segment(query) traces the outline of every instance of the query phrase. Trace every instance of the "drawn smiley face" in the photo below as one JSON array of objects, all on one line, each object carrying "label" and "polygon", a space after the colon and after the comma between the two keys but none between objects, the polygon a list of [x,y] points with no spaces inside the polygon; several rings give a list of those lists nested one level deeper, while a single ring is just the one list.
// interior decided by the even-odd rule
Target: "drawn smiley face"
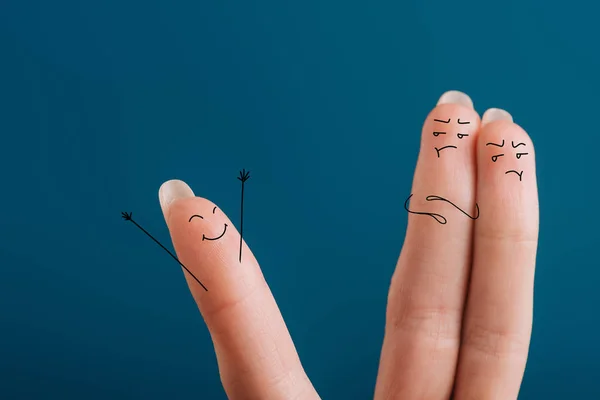
[{"label": "drawn smiley face", "polygon": [[[214,237],[207,237],[204,233],[202,236],[202,241],[215,241],[221,239],[225,234],[227,230],[228,224],[224,222],[224,227],[222,233]],[[192,222],[195,218],[204,220],[205,219],[202,215],[196,214],[195,214],[190,217],[188,222]],[[212,214],[215,214],[217,207],[215,206],[212,211]]]},{"label": "drawn smiley face", "polygon": [[[460,141],[469,136],[469,133],[463,129],[463,125],[469,125],[471,121],[462,121],[459,117],[457,120],[458,128],[456,134],[456,136]],[[433,136],[437,138],[447,134],[453,135],[453,133],[450,133],[448,128],[450,125],[441,125],[437,130],[433,131]],[[441,151],[448,149],[458,149],[458,147],[450,144],[439,147],[435,146],[434,148],[436,151],[438,159],[440,157]],[[442,119],[434,119],[434,122],[441,124],[451,124],[451,117],[446,120]]]},{"label": "drawn smiley face", "polygon": [[[528,155],[529,153],[525,151],[525,147],[520,150],[515,150],[511,153],[513,153],[517,160],[519,160],[523,157]],[[513,169],[505,171],[505,175],[511,174],[515,174],[519,177],[519,181],[522,181],[523,174],[523,170],[518,170]],[[497,162],[500,158],[506,155],[501,149],[497,154],[492,155],[491,158],[492,162]],[[504,138],[500,144],[491,142],[487,143],[486,146],[493,146],[501,148],[504,148],[505,141]],[[522,146],[527,146],[525,143],[512,141],[511,142],[512,149],[516,149]]]}]

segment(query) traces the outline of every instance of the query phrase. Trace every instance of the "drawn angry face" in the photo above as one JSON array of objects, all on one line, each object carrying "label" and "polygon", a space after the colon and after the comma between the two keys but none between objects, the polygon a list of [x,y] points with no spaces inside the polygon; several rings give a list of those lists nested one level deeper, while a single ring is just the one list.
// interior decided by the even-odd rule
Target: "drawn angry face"
[{"label": "drawn angry face", "polygon": [[[508,147],[508,144],[505,149],[505,140],[503,139],[501,143],[496,143],[492,142],[486,143],[486,146],[492,146],[500,149],[491,155],[491,160],[495,163],[499,161],[503,157],[509,157],[514,160],[514,159],[519,160],[523,157],[529,154],[526,149],[527,144],[523,142],[515,141],[510,141],[512,149]],[[523,170],[516,164],[512,163],[506,168],[510,168],[514,165],[516,165],[515,169],[511,169],[505,170],[505,175],[514,174],[519,177],[519,181],[522,181],[523,175]]]},{"label": "drawn angry face", "polygon": [[470,136],[470,121],[466,121],[459,118],[456,119],[456,123],[452,123],[452,118],[443,119],[435,118],[433,120],[435,130],[432,133],[434,137],[440,139],[435,142],[434,148],[436,151],[437,157],[440,158],[441,152],[450,149],[458,149],[458,144]]}]

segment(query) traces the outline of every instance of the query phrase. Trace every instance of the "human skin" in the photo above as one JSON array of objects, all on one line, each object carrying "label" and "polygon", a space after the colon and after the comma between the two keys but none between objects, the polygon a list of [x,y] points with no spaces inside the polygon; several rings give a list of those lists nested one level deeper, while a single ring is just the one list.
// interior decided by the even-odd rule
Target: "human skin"
[{"label": "human skin", "polygon": [[[388,294],[385,333],[374,397],[378,399],[452,399],[456,400],[517,399],[527,358],[532,325],[534,272],[538,237],[539,213],[533,143],[525,131],[513,122],[509,112],[491,108],[480,118],[467,94],[452,91],[444,94],[426,119],[422,132],[421,148],[414,176],[410,209],[443,215],[446,223],[422,214],[409,214],[407,231]],[[171,180],[160,186],[159,199],[178,259],[207,287],[207,292],[184,270],[187,283],[211,334],[224,389],[230,399],[320,399],[303,368],[282,316],[253,254],[244,241],[243,256],[239,261],[240,236],[234,225],[222,211],[209,200],[199,197],[183,181]],[[447,202],[427,200],[432,195],[444,197],[475,219],[469,217]]]}]

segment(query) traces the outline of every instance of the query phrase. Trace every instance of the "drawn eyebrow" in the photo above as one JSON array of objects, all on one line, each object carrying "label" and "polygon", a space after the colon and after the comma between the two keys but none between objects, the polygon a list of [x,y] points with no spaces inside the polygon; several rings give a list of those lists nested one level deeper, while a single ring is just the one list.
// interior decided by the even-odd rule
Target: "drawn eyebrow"
[{"label": "drawn eyebrow", "polygon": [[491,145],[499,147],[503,147],[504,145],[504,140],[502,140],[502,144],[496,144],[491,142],[486,144],[486,146]]},{"label": "drawn eyebrow", "polygon": [[214,214],[217,207],[215,206],[213,209],[213,214]]},{"label": "drawn eyebrow", "polygon": [[450,117],[447,121],[438,119],[434,119],[434,121],[444,123],[450,123],[451,120]]},{"label": "drawn eyebrow", "polygon": [[458,120],[458,124],[470,124],[470,123],[469,121],[461,122],[459,118]]},{"label": "drawn eyebrow", "polygon": [[525,146],[527,145],[524,143],[518,143],[517,145],[513,144],[515,143],[511,141],[511,144],[513,148],[516,148],[522,145]]},{"label": "drawn eyebrow", "polygon": [[188,222],[192,222],[190,221],[195,217],[197,217],[203,219],[203,217],[199,215],[192,215],[189,220]]}]

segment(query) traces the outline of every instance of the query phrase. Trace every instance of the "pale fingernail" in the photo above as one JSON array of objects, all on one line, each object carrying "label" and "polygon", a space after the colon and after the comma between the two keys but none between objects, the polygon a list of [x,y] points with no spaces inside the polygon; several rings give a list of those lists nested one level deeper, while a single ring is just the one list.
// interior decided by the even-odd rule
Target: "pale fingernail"
[{"label": "pale fingernail", "polygon": [[493,121],[502,120],[506,120],[512,122],[514,121],[510,113],[502,109],[496,108],[490,108],[483,114],[482,119],[482,125]]},{"label": "pale fingernail", "polygon": [[473,103],[471,99],[468,95],[464,93],[459,91],[452,90],[446,92],[442,95],[438,101],[437,105],[446,104],[459,104],[467,107],[472,109],[474,108]]},{"label": "pale fingernail", "polygon": [[191,197],[195,197],[195,195],[190,187],[184,182],[180,180],[169,180],[162,184],[159,190],[159,200],[160,204],[163,214],[166,218],[169,207],[172,202],[178,199]]}]

